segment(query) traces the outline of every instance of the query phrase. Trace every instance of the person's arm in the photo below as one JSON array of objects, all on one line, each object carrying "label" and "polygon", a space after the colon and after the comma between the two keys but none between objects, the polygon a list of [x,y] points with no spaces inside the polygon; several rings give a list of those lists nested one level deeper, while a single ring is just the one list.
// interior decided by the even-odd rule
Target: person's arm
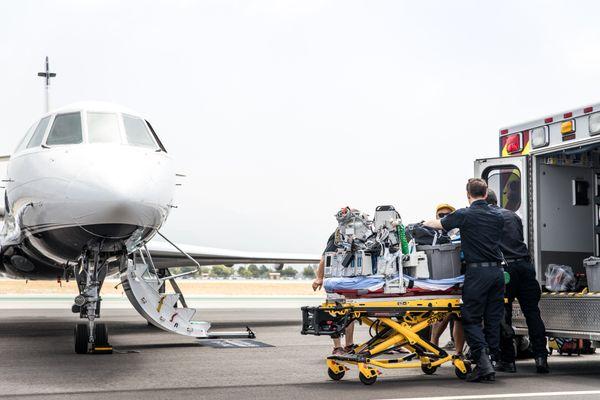
[{"label": "person's arm", "polygon": [[441,224],[440,220],[429,220],[429,221],[422,222],[424,226],[438,230],[442,230],[443,228],[442,224]]},{"label": "person's arm", "polygon": [[437,229],[440,229],[448,232],[453,229],[457,228],[461,229],[465,221],[466,209],[459,209],[449,214],[443,218],[439,220],[427,221],[426,226]]},{"label": "person's arm", "polygon": [[322,257],[316,272],[316,277],[312,284],[312,287],[314,291],[320,290],[322,288],[324,275],[324,257]]},{"label": "person's arm", "polygon": [[324,274],[325,253],[335,251],[336,249],[335,241],[335,237],[336,231],[329,236],[326,247],[322,257],[321,258],[316,274],[316,278],[313,282],[312,287],[314,291],[321,289],[323,284]]}]

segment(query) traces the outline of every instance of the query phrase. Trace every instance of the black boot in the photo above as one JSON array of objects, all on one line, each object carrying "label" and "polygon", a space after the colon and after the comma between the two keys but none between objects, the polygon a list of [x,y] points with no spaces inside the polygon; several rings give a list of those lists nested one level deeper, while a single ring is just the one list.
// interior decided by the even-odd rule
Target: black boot
[{"label": "black boot", "polygon": [[535,360],[536,369],[537,373],[542,373],[540,374],[549,373],[549,367],[547,362],[547,358],[542,356],[543,357],[536,357]]},{"label": "black boot", "polygon": [[497,372],[499,372],[516,373],[516,366],[515,362],[510,362],[498,361],[493,364],[494,370]]},{"label": "black boot", "polygon": [[470,382],[495,381],[495,374],[494,369],[490,360],[488,351],[485,349],[480,352],[479,357],[476,357],[475,361],[477,365],[471,373],[469,373],[466,379],[469,383]]}]

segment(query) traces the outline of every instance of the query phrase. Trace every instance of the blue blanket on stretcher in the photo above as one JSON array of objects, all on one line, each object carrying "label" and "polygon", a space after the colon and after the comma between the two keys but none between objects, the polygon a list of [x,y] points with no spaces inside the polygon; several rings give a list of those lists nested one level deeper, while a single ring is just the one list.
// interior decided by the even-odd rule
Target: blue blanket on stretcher
[{"label": "blue blanket on stretcher", "polygon": [[[325,291],[329,293],[357,291],[366,292],[375,292],[381,290],[384,286],[386,282],[384,276],[359,276],[355,277],[329,278],[325,279],[324,284]],[[433,280],[435,279],[419,279],[405,275],[403,275],[405,286],[417,288],[426,291],[436,292],[449,290],[457,285],[462,285],[464,282],[464,275],[453,278]],[[396,277],[391,280],[399,279]]]}]

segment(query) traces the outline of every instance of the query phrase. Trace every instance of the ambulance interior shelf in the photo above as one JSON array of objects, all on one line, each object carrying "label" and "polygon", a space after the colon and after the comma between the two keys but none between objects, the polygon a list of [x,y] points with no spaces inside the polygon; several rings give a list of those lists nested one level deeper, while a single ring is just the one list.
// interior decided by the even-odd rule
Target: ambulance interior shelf
[{"label": "ambulance interior shelf", "polygon": [[590,145],[574,149],[564,150],[546,155],[541,160],[541,162],[546,165],[565,166],[588,168],[600,168],[600,151],[597,147],[597,145]]}]

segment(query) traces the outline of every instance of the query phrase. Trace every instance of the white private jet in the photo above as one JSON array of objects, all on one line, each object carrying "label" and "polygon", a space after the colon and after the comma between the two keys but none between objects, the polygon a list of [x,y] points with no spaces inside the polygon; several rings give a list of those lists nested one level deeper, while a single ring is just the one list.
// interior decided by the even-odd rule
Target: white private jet
[{"label": "white private jet", "polygon": [[[108,103],[86,102],[73,104],[46,114],[33,124],[8,160],[3,216],[4,222],[0,236],[0,272],[13,278],[43,280],[76,278],[80,294],[74,300],[73,311],[88,322],[77,324],[75,330],[75,352],[80,353],[111,351],[106,324],[94,322],[100,315],[100,290],[107,275],[119,272],[126,294],[136,310],[150,322],[165,330],[194,337],[210,337],[210,323],[192,320],[195,310],[188,308],[174,279],[186,274],[171,275],[169,267],[246,263],[263,263],[278,264],[319,262],[319,255],[265,254],[176,245],[160,234],[159,230],[169,215],[177,179],[172,160],[150,123],[136,112]],[[169,280],[176,293],[165,294],[165,282]],[[149,241],[156,235],[162,236],[167,242]]]}]

